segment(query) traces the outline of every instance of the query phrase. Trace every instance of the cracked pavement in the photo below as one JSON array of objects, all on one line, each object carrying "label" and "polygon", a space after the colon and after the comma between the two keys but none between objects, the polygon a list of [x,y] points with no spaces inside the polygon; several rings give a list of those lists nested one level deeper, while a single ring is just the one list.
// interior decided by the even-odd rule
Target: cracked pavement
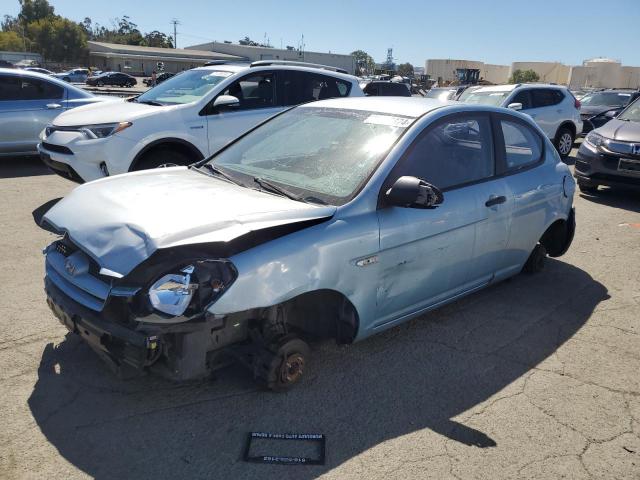
[{"label": "cracked pavement", "polygon": [[[0,159],[0,284],[3,290],[0,299],[0,478],[282,478],[552,479],[640,479],[640,193],[603,191],[595,198],[576,195],[577,233],[569,253],[549,262],[541,275],[521,275],[350,347],[329,343],[313,344],[312,366],[302,385],[287,394],[275,394],[256,389],[248,372],[236,366],[222,371],[212,380],[177,385],[152,376],[123,380],[116,378],[92,351],[57,322],[46,306],[42,285],[43,265],[42,249],[54,236],[36,227],[33,217],[42,213],[41,206],[68,193],[74,185],[45,171],[37,159]],[[327,461],[325,466],[287,466],[248,464],[241,460],[249,431],[324,433],[327,437]]]}]

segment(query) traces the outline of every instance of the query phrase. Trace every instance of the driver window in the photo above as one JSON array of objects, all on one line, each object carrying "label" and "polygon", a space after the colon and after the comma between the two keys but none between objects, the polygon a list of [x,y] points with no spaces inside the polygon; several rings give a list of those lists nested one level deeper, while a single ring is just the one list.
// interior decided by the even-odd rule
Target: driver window
[{"label": "driver window", "polygon": [[494,175],[494,158],[491,125],[488,117],[475,115],[473,116],[457,115],[429,127],[414,143],[409,149],[400,175],[410,175],[424,180],[442,189],[446,189],[488,178]]},{"label": "driver window", "polygon": [[242,110],[266,108],[275,106],[275,88],[274,75],[271,73],[259,73],[247,76],[230,85],[222,94],[236,97],[239,101],[239,107],[235,110]]}]

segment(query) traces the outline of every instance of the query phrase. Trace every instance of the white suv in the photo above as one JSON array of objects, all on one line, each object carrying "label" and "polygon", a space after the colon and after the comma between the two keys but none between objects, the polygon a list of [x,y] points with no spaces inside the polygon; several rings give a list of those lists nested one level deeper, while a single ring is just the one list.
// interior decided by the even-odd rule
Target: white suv
[{"label": "white suv", "polygon": [[580,103],[566,87],[546,84],[517,84],[511,85],[485,86],[477,89],[463,97],[462,101],[466,103],[500,106],[522,111],[532,117],[556,147],[561,157],[565,158],[569,155],[575,138],[582,132],[583,124],[580,115]]},{"label": "white suv", "polygon": [[79,182],[89,181],[111,175],[157,167],[166,164],[187,165],[212,154],[231,141],[275,114],[291,106],[311,101],[336,97],[363,96],[357,78],[335,68],[309,64],[271,61],[263,61],[250,64],[235,64],[223,62],[213,62],[208,66],[185,71],[137,97],[115,102],[109,102],[109,106],[88,106],[61,114],[43,131],[38,149],[43,160],[52,170],[64,177]]}]

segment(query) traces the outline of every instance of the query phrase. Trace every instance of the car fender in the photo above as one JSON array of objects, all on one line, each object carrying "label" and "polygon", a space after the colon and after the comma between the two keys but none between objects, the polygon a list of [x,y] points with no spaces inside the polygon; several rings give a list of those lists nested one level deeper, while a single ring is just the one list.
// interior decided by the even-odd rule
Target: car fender
[{"label": "car fender", "polygon": [[305,293],[324,289],[335,291],[345,296],[353,305],[358,315],[360,327],[356,338],[362,338],[375,317],[377,281],[380,273],[377,258],[379,247],[379,229],[375,212],[342,219],[336,216],[330,220],[262,244],[229,258],[238,271],[238,278],[225,294],[207,309],[212,314],[221,315],[277,305]]},{"label": "car fender", "polygon": [[133,171],[137,163],[146,152],[159,145],[166,143],[176,143],[184,146],[200,156],[196,160],[196,161],[206,157],[206,152],[203,152],[197,145],[197,140],[193,136],[180,134],[176,135],[177,132],[165,132],[158,134],[153,134],[139,142],[132,151],[132,159],[129,165],[129,171]]}]

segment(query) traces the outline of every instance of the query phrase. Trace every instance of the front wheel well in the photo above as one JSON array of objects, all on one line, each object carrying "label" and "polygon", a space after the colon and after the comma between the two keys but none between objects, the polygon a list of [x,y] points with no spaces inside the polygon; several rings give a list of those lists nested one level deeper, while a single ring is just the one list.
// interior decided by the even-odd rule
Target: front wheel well
[{"label": "front wheel well", "polygon": [[191,163],[198,161],[204,158],[201,152],[193,145],[183,140],[177,139],[164,139],[153,142],[140,151],[136,156],[131,164],[129,171],[135,171],[143,159],[150,154],[162,151],[169,151],[176,152],[191,160]]},{"label": "front wheel well", "polygon": [[281,309],[288,325],[308,335],[319,338],[334,338],[338,344],[345,344],[352,343],[357,335],[359,324],[358,312],[352,302],[343,294],[337,291],[328,289],[324,289],[304,293],[269,309]]},{"label": "front wheel well", "polygon": [[574,139],[576,138],[576,127],[573,123],[573,122],[568,121],[563,123],[558,127],[558,129],[554,138],[557,139],[559,132],[564,128],[568,128],[571,132]]}]

